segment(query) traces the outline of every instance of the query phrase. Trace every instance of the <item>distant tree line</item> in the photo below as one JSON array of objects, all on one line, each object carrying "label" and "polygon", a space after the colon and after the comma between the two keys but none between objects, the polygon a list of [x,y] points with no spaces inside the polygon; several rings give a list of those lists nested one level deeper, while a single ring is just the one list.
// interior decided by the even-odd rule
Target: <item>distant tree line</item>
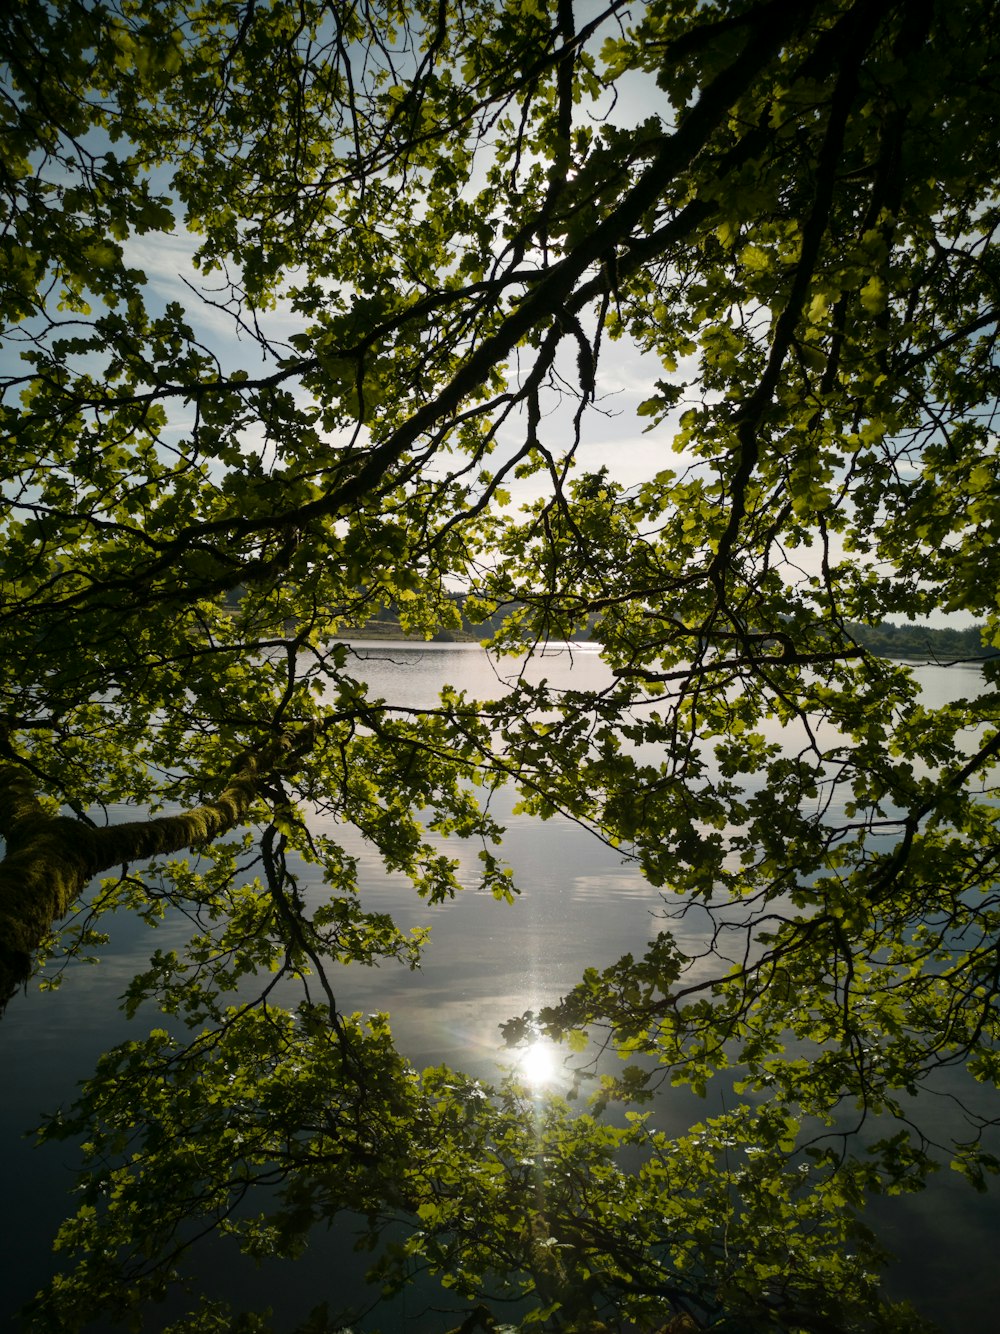
[{"label": "distant tree line", "polygon": [[[945,661],[991,658],[997,656],[1000,650],[983,642],[982,626],[972,625],[960,628],[905,624],[888,621],[873,625],[848,622],[847,630],[863,648],[881,657],[894,658],[924,658]],[[457,605],[461,620],[460,626],[439,631],[433,638],[438,642],[479,642],[495,633],[511,610],[512,606],[503,606],[485,620],[472,620],[464,614],[465,594],[453,593],[450,597]],[[390,603],[359,628],[359,636],[366,638],[414,638],[401,631],[398,608]],[[581,642],[592,638],[598,615],[591,615],[577,637]]]},{"label": "distant tree line", "polygon": [[929,658],[940,660],[972,659],[994,657],[998,655],[998,649],[983,642],[982,626],[976,625],[961,628],[945,627],[931,627],[912,624],[898,624],[888,621],[872,626],[850,623],[848,629],[865,649],[880,656],[894,658]]}]

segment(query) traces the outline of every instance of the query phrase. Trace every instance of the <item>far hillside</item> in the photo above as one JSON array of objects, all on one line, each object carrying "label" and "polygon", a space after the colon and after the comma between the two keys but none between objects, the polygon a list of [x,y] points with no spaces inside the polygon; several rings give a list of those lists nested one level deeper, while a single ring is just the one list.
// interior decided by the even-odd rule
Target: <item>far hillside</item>
[{"label": "far hillside", "polygon": [[[893,658],[927,659],[942,662],[983,659],[998,656],[998,649],[983,644],[980,625],[959,628],[926,626],[886,622],[875,626],[847,623],[847,630],[864,648],[877,655]],[[479,642],[490,637],[500,626],[509,606],[482,624],[472,624],[463,615],[460,629],[443,631],[435,636],[435,640],[449,642]],[[374,620],[367,622],[359,634],[365,638],[407,638],[400,629],[396,608],[390,606],[381,611]],[[582,631],[575,637],[583,643],[591,637],[587,631]],[[461,612],[462,596],[455,594]]]},{"label": "far hillside", "polygon": [[[1000,656],[1000,650],[982,642],[982,626],[974,625],[961,628],[928,626],[887,622],[872,626],[848,621],[846,628],[859,644],[874,654],[892,658],[922,659],[943,662],[978,660]],[[484,621],[473,623],[464,616],[464,595],[458,592],[447,595],[457,604],[461,622],[459,627],[440,631],[433,638],[435,642],[463,642],[478,643],[490,638],[499,628],[515,605],[509,604]],[[389,640],[413,639],[422,642],[420,636],[407,634],[401,629],[397,607],[391,604],[383,608],[354,632],[358,639]],[[587,625],[575,637],[578,642],[587,642],[596,617],[592,616]],[[230,596],[231,606],[238,606],[243,589],[236,588]]]},{"label": "far hillside", "polygon": [[876,654],[888,657],[930,659],[943,662],[994,657],[998,655],[998,649],[982,644],[981,626],[971,626],[959,629],[950,627],[931,627],[909,624],[896,625],[892,621],[873,626],[849,624],[848,629],[863,647]]}]

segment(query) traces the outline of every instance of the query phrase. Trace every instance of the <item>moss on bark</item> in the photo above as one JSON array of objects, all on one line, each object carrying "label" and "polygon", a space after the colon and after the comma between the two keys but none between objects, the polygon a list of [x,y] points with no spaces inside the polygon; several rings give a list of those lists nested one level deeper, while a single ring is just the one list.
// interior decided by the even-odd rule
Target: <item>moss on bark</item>
[{"label": "moss on bark", "polygon": [[30,975],[33,954],[50,929],[66,912],[92,877],[110,868],[204,844],[232,829],[246,816],[257,792],[260,774],[259,764],[251,758],[215,800],[182,813],[96,828],[75,819],[51,814],[37,797],[33,780],[21,766],[12,761],[0,763],[0,831],[8,847],[0,866],[0,1011]]}]

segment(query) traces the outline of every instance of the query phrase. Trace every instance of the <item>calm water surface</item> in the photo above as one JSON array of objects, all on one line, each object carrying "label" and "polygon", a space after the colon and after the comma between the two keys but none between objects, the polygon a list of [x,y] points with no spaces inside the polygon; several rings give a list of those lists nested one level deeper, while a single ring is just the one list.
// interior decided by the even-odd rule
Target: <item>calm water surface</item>
[{"label": "calm water surface", "polygon": [[[503,850],[522,893],[512,907],[474,890],[438,908],[422,902],[402,876],[387,875],[376,857],[340,826],[329,829],[358,857],[362,901],[369,910],[390,912],[401,927],[432,927],[422,969],[349,967],[332,974],[342,1009],[389,1010],[399,1049],[418,1066],[444,1062],[490,1078],[504,1059],[497,1028],[500,1020],[557,1000],[575,983],[585,965],[605,966],[627,951],[639,952],[659,928],[660,896],[621,857],[566,820],[540,821],[512,813],[513,794],[500,792],[492,808],[507,830]],[[176,946],[188,935],[184,923],[165,923],[154,936],[135,922],[122,922],[98,967],[75,966],[60,992],[16,997],[0,1026],[0,1108],[7,1224],[0,1252],[0,1329],[15,1328],[13,1314],[52,1273],[51,1236],[68,1211],[75,1161],[71,1145],[35,1149],[23,1133],[72,1095],[75,1082],[89,1075],[100,1052],[135,1032],[116,1010],[116,999],[153,949]],[[872,1216],[897,1261],[887,1276],[888,1295],[908,1298],[946,1330],[993,1331],[1000,1298],[1000,1270],[993,1259],[1000,1214],[995,1196],[978,1197],[953,1174],[943,1171],[922,1196],[880,1203]],[[430,707],[445,682],[480,697],[495,695],[518,672],[583,689],[608,683],[608,671],[589,648],[496,667],[477,646],[357,645],[357,673],[388,701]],[[286,1270],[265,1270],[240,1284],[240,1296],[301,1317],[294,1294],[308,1285],[302,1263],[294,1286]],[[306,1265],[331,1285],[331,1307],[348,1298],[351,1281],[364,1267],[339,1240],[310,1254]],[[977,691],[976,669],[919,668],[919,677],[930,704]],[[664,1129],[680,1131],[696,1117],[720,1111],[719,1093],[703,1103],[673,1091],[662,1096],[655,1116]],[[448,843],[470,887],[479,879],[476,847]],[[416,1310],[400,1307],[379,1322],[384,1330],[417,1328]],[[697,937],[700,923],[691,914],[675,929]],[[218,1274],[219,1255],[206,1264],[205,1286]]]}]

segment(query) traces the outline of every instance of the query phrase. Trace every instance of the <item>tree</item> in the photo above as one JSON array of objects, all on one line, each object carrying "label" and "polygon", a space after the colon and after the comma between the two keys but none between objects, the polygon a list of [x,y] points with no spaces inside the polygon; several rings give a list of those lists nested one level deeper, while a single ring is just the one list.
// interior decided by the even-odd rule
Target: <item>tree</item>
[{"label": "tree", "polygon": [[[205,923],[185,956],[155,955],[127,1002],[154,1001],[190,1025],[189,1042],[161,1030],[112,1052],[50,1136],[88,1129],[85,1205],[64,1231],[80,1262],[39,1303],[39,1328],[140,1307],[169,1286],[173,1261],[203,1228],[234,1232],[251,1253],[295,1254],[314,1223],[344,1208],[420,1221],[378,1264],[390,1287],[416,1261],[441,1271],[473,1305],[492,1279],[533,1295],[535,1316],[554,1329],[632,1320],[647,1328],[838,1329],[902,1327],[905,1317],[881,1308],[853,1208],[868,1192],[916,1187],[941,1149],[975,1182],[997,1169],[980,1117],[963,1143],[933,1146],[911,1098],[948,1064],[997,1082],[997,809],[989,800],[1000,739],[992,664],[977,697],[931,712],[907,671],[862,649],[851,625],[964,610],[999,648],[996,431],[998,16],[984,0],[720,0],[574,6],[570,0],[356,3],[22,3],[3,15],[4,490],[0,934],[3,994],[13,995],[40,949],[87,949],[107,911],[195,910]],[[484,884],[509,896],[483,788],[516,783],[529,810],[581,820],[684,904],[702,902],[720,924],[707,961],[683,958],[668,933],[509,1032],[596,1033],[696,1088],[727,1066],[768,1097],[669,1143],[636,1119],[623,1131],[552,1104],[532,1159],[520,1095],[409,1068],[384,1026],[339,1014],[329,975],[338,958],[414,958],[420,943],[359,907],[344,850],[309,831],[309,809],[335,811],[432,899],[458,887],[427,831],[481,838]],[[592,696],[527,686],[488,704],[448,695],[435,710],[388,709],[351,674],[344,636],[392,600],[414,634],[454,625],[456,586],[473,616],[509,612],[493,643],[503,653],[591,625],[618,684]],[[572,468],[618,340],[656,366],[639,414],[674,461],[636,485]],[[159,301],[141,262],[163,238],[191,239],[201,280],[186,300]],[[847,1105],[899,1123],[868,1155],[841,1152],[822,1127]],[[125,866],[92,896],[84,928],[60,946],[49,935],[92,877]],[[322,866],[331,898],[310,916],[297,893],[294,856]],[[603,1087],[603,1099],[649,1093],[648,1062]],[[611,116],[629,78],[642,80],[646,119]],[[296,1011],[274,1005],[268,968],[303,983]],[[614,1160],[623,1143],[642,1147],[645,1166],[629,1175]],[[277,1188],[279,1202],[240,1212],[258,1184]],[[231,1002],[237,983],[265,976],[255,1003]],[[516,481],[539,497],[515,512],[506,491]],[[808,1179],[787,1169],[804,1143],[813,1156]],[[764,721],[779,721],[793,746],[767,741]],[[109,824],[107,808],[124,802],[136,818]],[[229,1327],[206,1307],[199,1328]]]}]

